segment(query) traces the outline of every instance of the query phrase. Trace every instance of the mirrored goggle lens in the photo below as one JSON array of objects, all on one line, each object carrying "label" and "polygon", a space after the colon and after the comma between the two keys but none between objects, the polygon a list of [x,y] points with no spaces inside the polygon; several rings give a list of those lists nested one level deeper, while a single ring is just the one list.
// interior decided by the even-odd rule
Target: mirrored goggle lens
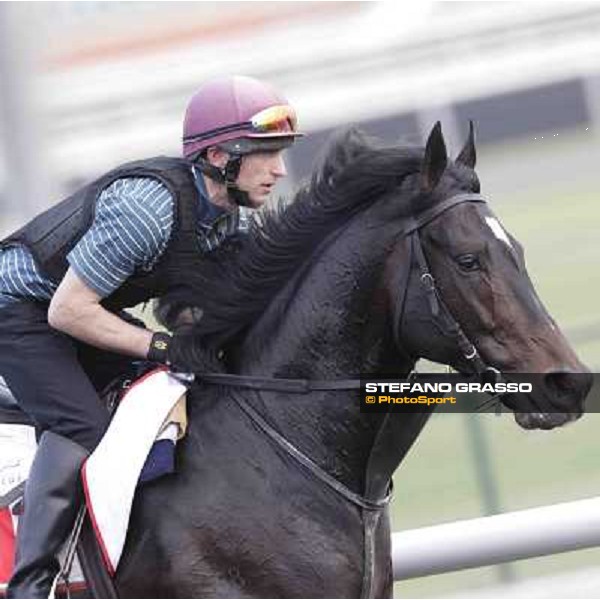
[{"label": "mirrored goggle lens", "polygon": [[250,119],[252,129],[258,133],[286,132],[295,133],[297,130],[297,118],[294,109],[288,105],[278,105],[270,107],[259,112]]}]

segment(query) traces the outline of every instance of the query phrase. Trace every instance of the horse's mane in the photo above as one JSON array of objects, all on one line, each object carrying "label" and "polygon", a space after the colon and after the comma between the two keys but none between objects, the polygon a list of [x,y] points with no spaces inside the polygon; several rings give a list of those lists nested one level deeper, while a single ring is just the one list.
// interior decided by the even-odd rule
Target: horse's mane
[{"label": "horse's mane", "polygon": [[[405,177],[419,170],[424,149],[412,147],[382,147],[354,128],[339,135],[330,143],[319,166],[308,183],[301,187],[290,203],[279,202],[272,208],[262,211],[243,241],[227,243],[208,255],[193,257],[178,266],[177,280],[183,284],[160,299],[155,312],[159,321],[188,339],[193,338],[199,345],[222,345],[256,320],[264,311],[277,293],[314,251],[318,244],[355,214],[369,206],[383,194],[399,185]],[[182,326],[182,315],[201,315],[201,319],[192,319],[192,324]]]}]

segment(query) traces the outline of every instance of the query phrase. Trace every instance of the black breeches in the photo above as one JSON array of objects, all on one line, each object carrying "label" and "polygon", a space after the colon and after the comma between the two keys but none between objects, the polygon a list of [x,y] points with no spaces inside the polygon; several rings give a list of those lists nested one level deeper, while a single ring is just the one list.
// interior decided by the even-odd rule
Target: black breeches
[{"label": "black breeches", "polygon": [[47,303],[20,302],[0,309],[0,374],[5,380],[21,408],[35,423],[39,431],[49,430],[73,440],[91,451],[97,446],[109,422],[109,416],[99,397],[98,392],[120,374],[125,372],[132,359],[87,346],[50,327],[47,321]]}]

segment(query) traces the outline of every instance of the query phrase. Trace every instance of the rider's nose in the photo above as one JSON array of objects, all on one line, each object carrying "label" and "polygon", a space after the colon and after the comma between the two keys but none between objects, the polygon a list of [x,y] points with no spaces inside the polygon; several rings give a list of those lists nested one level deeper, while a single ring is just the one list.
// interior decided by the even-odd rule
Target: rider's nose
[{"label": "rider's nose", "polygon": [[273,175],[277,177],[283,177],[287,175],[287,171],[284,159],[282,155],[277,155],[274,160],[274,165],[273,163],[272,171]]}]

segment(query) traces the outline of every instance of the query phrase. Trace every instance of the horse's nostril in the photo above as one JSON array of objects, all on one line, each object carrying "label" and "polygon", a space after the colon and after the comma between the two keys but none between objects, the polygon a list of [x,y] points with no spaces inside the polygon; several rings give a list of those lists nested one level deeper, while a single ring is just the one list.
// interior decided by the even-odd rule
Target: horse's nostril
[{"label": "horse's nostril", "polygon": [[545,374],[544,379],[544,384],[554,392],[560,394],[566,392],[568,393],[573,387],[575,383],[572,373],[564,371],[558,371]]},{"label": "horse's nostril", "polygon": [[545,373],[543,380],[547,390],[560,402],[565,404],[565,408],[569,408],[566,403],[577,403],[583,400],[591,387],[592,377],[590,373],[582,372],[560,371]]}]

